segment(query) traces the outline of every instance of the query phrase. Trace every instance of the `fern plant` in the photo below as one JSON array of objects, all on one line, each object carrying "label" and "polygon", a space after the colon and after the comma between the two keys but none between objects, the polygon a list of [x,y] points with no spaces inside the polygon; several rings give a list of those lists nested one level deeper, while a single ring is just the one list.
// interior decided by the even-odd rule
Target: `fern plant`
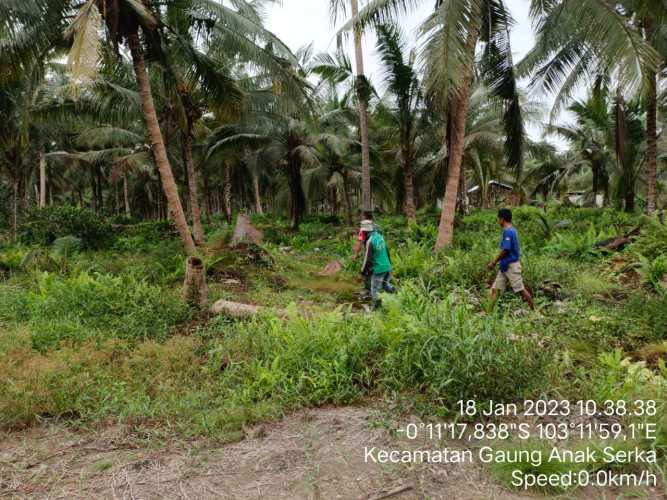
[{"label": "fern plant", "polygon": [[637,270],[641,277],[643,283],[650,287],[657,292],[667,292],[667,255],[661,255],[654,259],[650,259],[641,254],[637,253],[635,255],[637,259]]}]

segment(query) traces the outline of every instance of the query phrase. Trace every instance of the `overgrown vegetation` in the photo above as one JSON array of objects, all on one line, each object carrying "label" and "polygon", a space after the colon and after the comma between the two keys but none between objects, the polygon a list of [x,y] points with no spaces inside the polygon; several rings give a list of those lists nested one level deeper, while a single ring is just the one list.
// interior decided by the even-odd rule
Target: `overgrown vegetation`
[{"label": "overgrown vegetation", "polygon": [[[585,212],[575,209],[550,208],[546,217],[571,222],[549,236],[540,231],[540,210],[527,208],[517,211],[517,224],[522,230],[527,283],[533,288],[542,315],[526,313],[516,298],[507,294],[496,310],[487,313],[483,265],[495,250],[497,235],[492,211],[480,212],[463,219],[457,244],[439,256],[428,253],[435,233],[388,217],[379,221],[392,247],[401,293],[386,298],[384,311],[370,315],[355,313],[358,300],[354,265],[346,258],[353,235],[344,240],[329,237],[336,226],[313,219],[303,225],[304,233],[269,244],[257,254],[225,246],[229,233],[218,229],[208,249],[212,295],[289,309],[286,320],[268,314],[243,323],[217,317],[204,326],[193,323],[178,296],[180,249],[168,239],[154,240],[164,229],[145,227],[133,235],[114,235],[108,250],[85,250],[63,256],[59,267],[53,269],[46,259],[26,259],[37,247],[9,246],[0,253],[6,271],[0,289],[2,308],[0,417],[4,427],[30,425],[40,418],[67,418],[83,422],[104,418],[142,417],[187,434],[202,434],[233,440],[247,423],[275,417],[291,409],[328,403],[343,404],[381,398],[426,415],[450,415],[458,399],[515,401],[543,395],[576,398],[588,393],[602,399],[634,386],[619,374],[624,357],[643,363],[655,378],[664,377],[664,350],[646,348],[667,340],[667,297],[661,279],[624,282],[624,275],[642,267],[642,255],[660,244],[663,229],[659,223],[646,223],[639,239],[620,254],[609,255],[591,250],[591,239],[608,237],[613,225],[638,223],[612,211]],[[342,258],[346,263],[341,276],[323,279],[315,274],[330,258]],[[259,219],[257,223],[281,232],[280,226]],[[625,260],[621,269],[614,265],[619,257]]]},{"label": "overgrown vegetation", "polygon": [[[0,430],[28,427],[40,422],[65,420],[75,425],[114,421],[146,426],[148,431],[225,440],[241,439],[247,424],[275,418],[295,409],[328,404],[378,403],[400,415],[450,419],[457,400],[478,400],[655,398],[663,415],[667,354],[667,227],[659,210],[664,205],[666,96],[664,86],[666,6],[654,1],[532,1],[530,11],[537,42],[516,65],[510,35],[513,19],[505,1],[436,1],[412,40],[402,32],[400,16],[420,2],[401,0],[366,2],[358,19],[347,19],[339,35],[355,29],[355,70],[343,44],[333,53],[314,54],[312,44],[293,51],[265,27],[265,14],[276,1],[22,0],[0,6]],[[359,265],[348,258],[359,214],[370,211],[390,245],[399,292],[372,313],[360,297]],[[514,221],[521,234],[523,278],[539,308],[529,312],[509,293],[495,306],[487,296],[492,277],[484,265],[497,253],[498,227],[491,206],[516,205]],[[246,321],[208,316],[207,306],[220,298],[264,307]],[[363,76],[362,32],[376,37],[383,82]],[[265,239],[231,245],[234,216],[249,213]],[[555,96],[548,121],[540,108],[519,85]],[[329,0],[332,18],[357,11],[358,0]],[[650,443],[665,461],[667,422],[658,419],[659,438]],[[529,121],[545,133],[537,141],[527,136]],[[546,137],[564,138],[567,148],[556,148]],[[508,469],[496,466],[495,475],[506,483]],[[572,121],[558,119],[566,105]],[[586,83],[581,100],[571,98]],[[592,471],[601,464],[577,466]]]}]

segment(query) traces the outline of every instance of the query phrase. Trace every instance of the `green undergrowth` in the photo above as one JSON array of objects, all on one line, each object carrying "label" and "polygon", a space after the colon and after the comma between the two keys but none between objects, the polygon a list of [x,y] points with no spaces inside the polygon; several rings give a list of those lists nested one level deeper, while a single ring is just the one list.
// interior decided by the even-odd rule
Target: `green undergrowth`
[{"label": "green undergrowth", "polygon": [[[526,320],[519,334],[504,317],[485,318],[474,315],[465,305],[425,300],[419,290],[406,286],[399,295],[388,300],[386,314],[361,316],[340,310],[305,320],[294,308],[286,321],[267,316],[245,323],[230,323],[221,317],[189,337],[175,336],[162,343],[154,340],[133,344],[121,338],[77,345],[64,345],[48,353],[35,350],[24,329],[13,332],[13,341],[3,343],[1,417],[5,426],[25,425],[40,415],[74,415],[84,420],[115,415],[122,418],[145,416],[161,420],[186,433],[223,434],[230,431],[230,421],[240,425],[258,419],[249,409],[265,408],[272,415],[304,406],[354,403],[373,396],[413,398],[414,403],[447,414],[457,400],[476,397],[512,400],[538,394],[545,389],[550,363],[550,348],[533,350],[534,339]],[[239,422],[234,416],[240,412],[246,416]]]},{"label": "green undergrowth", "polygon": [[[420,414],[428,418],[449,418],[459,399],[514,401],[538,397],[603,399],[609,397],[634,397],[618,388],[642,384],[628,376],[628,362],[663,380],[667,335],[667,291],[664,286],[665,229],[660,222],[607,210],[551,208],[546,211],[528,207],[515,210],[515,222],[520,234],[525,282],[534,294],[539,313],[530,313],[516,296],[506,292],[494,309],[487,303],[487,286],[494,276],[484,268],[497,252],[499,231],[493,211],[478,211],[456,222],[454,245],[438,254],[433,253],[438,214],[420,213],[420,224],[406,225],[402,217],[384,216],[376,221],[389,243],[399,294],[385,297],[381,311],[361,313],[359,263],[349,259],[357,231],[331,219],[307,218],[299,232],[289,232],[286,222],[257,217],[255,224],[264,231],[264,245],[229,248],[231,228],[216,220],[207,226],[207,246],[201,250],[207,267],[211,301],[221,298],[288,310],[286,319],[268,313],[247,322],[217,316],[204,325],[184,307],[179,297],[185,257],[169,223],[137,223],[120,227],[103,225],[109,239],[98,249],[82,243],[88,229],[68,224],[72,219],[68,212],[60,226],[49,219],[18,243],[0,250],[0,427],[24,427],[46,419],[69,419],[73,424],[112,419],[148,423],[152,428],[191,436],[204,435],[224,440],[239,439],[246,424],[276,418],[291,410],[311,406],[380,401],[403,412]],[[639,224],[642,235],[620,252],[607,252],[594,244],[629,232]],[[319,276],[327,261],[339,260],[343,269],[333,277]]]}]

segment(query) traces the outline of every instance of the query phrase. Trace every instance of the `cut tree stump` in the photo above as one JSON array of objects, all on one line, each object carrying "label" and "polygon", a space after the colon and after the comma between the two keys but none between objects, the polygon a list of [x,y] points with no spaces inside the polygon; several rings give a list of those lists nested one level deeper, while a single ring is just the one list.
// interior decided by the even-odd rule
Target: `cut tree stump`
[{"label": "cut tree stump", "polygon": [[253,226],[248,215],[244,214],[239,214],[237,217],[237,221],[232,238],[231,245],[233,247],[238,245],[243,242],[249,242],[257,245],[261,245],[263,241],[263,233]]},{"label": "cut tree stump", "polygon": [[208,299],[208,289],[206,279],[205,267],[203,262],[199,257],[189,256],[186,262],[186,268],[183,289],[183,297],[186,302],[192,306],[204,311],[206,310]]},{"label": "cut tree stump", "polygon": [[329,276],[333,276],[339,273],[343,268],[342,263],[338,260],[333,260],[335,261],[330,261],[318,275],[327,277]]}]

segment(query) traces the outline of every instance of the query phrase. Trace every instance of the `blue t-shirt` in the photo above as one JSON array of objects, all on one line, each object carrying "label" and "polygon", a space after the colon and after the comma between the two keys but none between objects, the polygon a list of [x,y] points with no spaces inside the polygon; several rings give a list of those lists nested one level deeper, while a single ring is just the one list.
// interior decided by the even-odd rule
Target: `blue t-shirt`
[{"label": "blue t-shirt", "polygon": [[520,245],[517,231],[514,227],[510,227],[503,230],[500,246],[501,249],[507,252],[507,256],[500,260],[500,270],[503,272],[507,272],[509,264],[520,261]]}]

